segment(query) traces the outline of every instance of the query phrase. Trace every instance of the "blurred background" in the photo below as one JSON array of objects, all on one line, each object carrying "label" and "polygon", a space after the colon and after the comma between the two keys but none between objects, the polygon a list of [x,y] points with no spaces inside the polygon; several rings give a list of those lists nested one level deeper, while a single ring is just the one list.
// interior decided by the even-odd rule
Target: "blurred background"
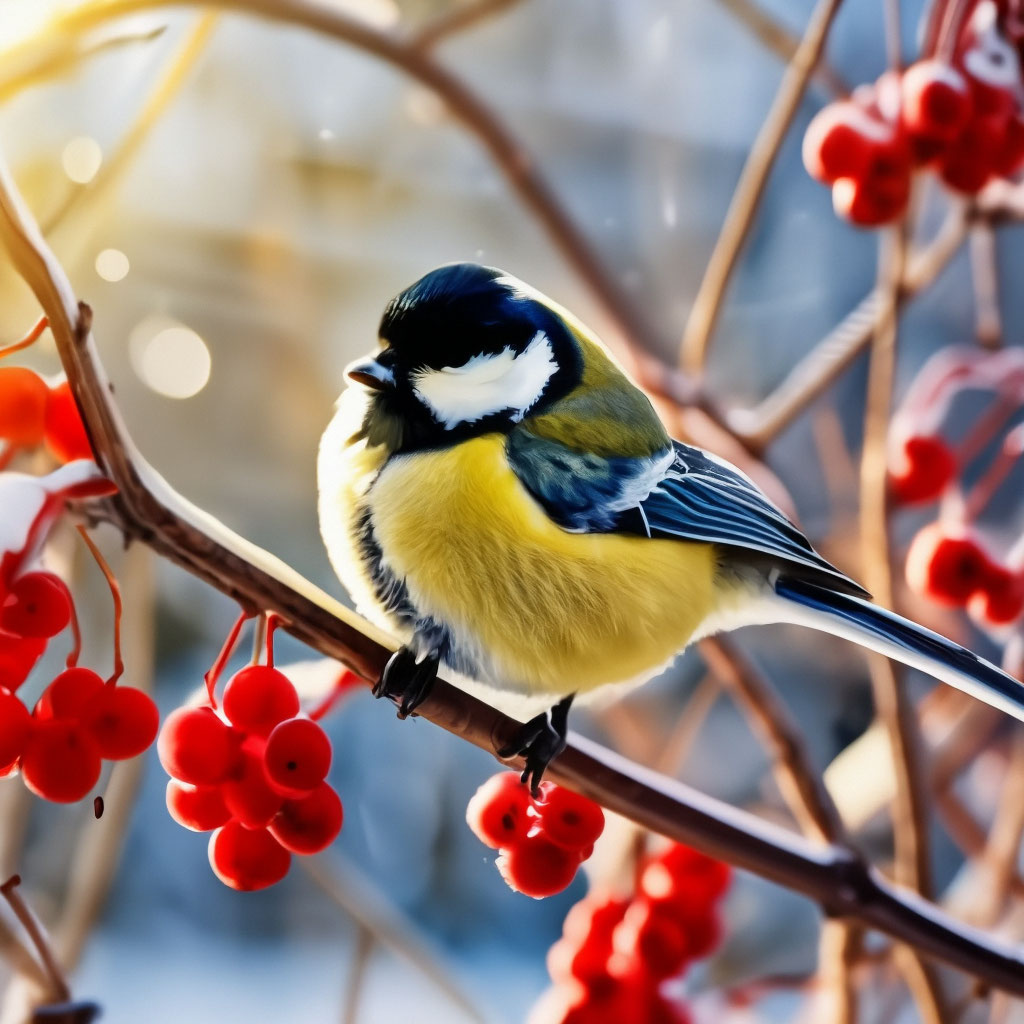
[{"label": "blurred background", "polygon": [[[182,494],[342,599],[321,547],[315,516],[315,451],[349,361],[373,347],[380,314],[389,297],[439,262],[471,259],[500,266],[544,290],[618,345],[618,331],[483,150],[428,89],[371,56],[308,31],[229,13],[160,9],[92,29],[73,52],[36,34],[59,5],[48,0],[0,0],[0,144],[1,149],[79,295],[94,308],[97,343],[131,433],[144,454]],[[497,767],[487,756],[424,722],[402,723],[360,690],[325,721],[336,751],[330,780],[343,798],[347,819],[337,846],[269,891],[243,895],[223,887],[208,869],[205,838],[180,829],[164,811],[164,775],[151,749],[139,779],[107,792],[108,814],[28,802],[17,780],[0,783],[2,873],[20,872],[34,904],[76,959],[74,993],[99,1001],[110,1024],[234,1021],[520,1023],[547,983],[544,956],[587,880],[542,903],[510,892],[463,820],[467,798]],[[434,57],[466,81],[520,137],[625,292],[647,313],[670,363],[736,180],[784,67],[719,0],[521,0],[436,45]],[[833,216],[828,195],[800,166],[801,130],[830,95],[816,80],[802,103],[728,297],[708,370],[711,391],[726,406],[754,405],[874,285],[876,240]],[[726,905],[726,941],[717,955],[685,982],[697,1021],[811,1020],[799,989],[774,989],[752,1007],[725,1006],[721,992],[757,978],[812,974],[821,918],[815,905],[750,876],[738,875]],[[114,533],[100,534],[128,589],[129,673],[148,674],[162,712],[176,707],[200,682],[238,610],[184,572],[135,550],[122,557]],[[803,526],[845,569],[858,570],[851,520],[866,374],[859,364],[772,447],[767,460],[791,492]],[[865,663],[853,650],[805,632],[757,629],[740,638],[804,729],[812,761],[821,771],[869,726],[873,712]],[[764,751],[731,701],[711,698],[673,771],[697,788],[789,824]],[[706,669],[689,655],[662,678],[614,705],[577,716],[575,727],[638,757],[669,745]],[[896,386],[903,389],[930,351],[973,337],[971,278],[963,253],[905,319]],[[849,4],[840,12],[827,54],[831,68],[850,83],[873,79],[885,68],[881,5]],[[885,756],[861,760],[847,798],[862,849],[883,866],[891,854]],[[338,7],[383,29],[420,25],[461,5],[449,0],[338,0]],[[988,749],[958,783],[981,819],[991,814],[1011,735],[996,723]],[[0,333],[17,338],[39,311],[7,266],[0,273]],[[82,563],[95,658],[103,661],[109,617],[102,581]],[[959,619],[904,596],[905,611],[997,655]],[[963,858],[941,825],[934,826],[934,862],[942,890],[956,880]],[[798,36],[812,11],[810,0],[764,0],[766,12]],[[1002,307],[1009,339],[1020,325],[1021,292],[1009,289]],[[945,200],[931,192],[923,199],[922,230],[937,226]],[[90,902],[98,857],[110,875],[110,894]],[[306,660],[312,654],[281,635],[279,661]],[[894,521],[897,546],[924,520],[909,514]],[[901,3],[909,53],[921,10]],[[82,845],[97,847],[89,883],[79,880]],[[57,357],[45,346],[32,363],[54,373]],[[1000,236],[1004,257],[1019,258],[1019,238]],[[901,1007],[871,1019],[917,1019]],[[12,988],[5,1023],[18,1020]]]}]

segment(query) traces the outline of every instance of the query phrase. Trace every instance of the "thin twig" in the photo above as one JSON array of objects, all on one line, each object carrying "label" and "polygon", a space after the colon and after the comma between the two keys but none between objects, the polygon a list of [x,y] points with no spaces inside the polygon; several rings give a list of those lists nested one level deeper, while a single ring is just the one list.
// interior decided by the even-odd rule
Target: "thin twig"
[{"label": "thin twig", "polygon": [[[723,7],[758,40],[761,45],[787,63],[792,60],[800,44],[800,39],[753,0],[718,0],[719,4]],[[831,96],[840,97],[850,94],[850,86],[822,56],[814,70],[813,77]]]},{"label": "thin twig", "polygon": [[975,330],[978,343],[987,348],[999,348],[1004,340],[1000,306],[997,252],[995,230],[988,220],[979,220],[972,228],[970,234],[970,250],[972,279],[975,301]]},{"label": "thin twig", "polygon": [[772,763],[779,788],[805,833],[821,842],[844,842],[845,832],[837,810],[807,754],[798,728],[768,681],[744,655],[729,636],[718,636],[701,641],[699,650],[709,667],[741,707],[755,732],[772,755]]},{"label": "thin twig", "polygon": [[423,24],[409,36],[409,44],[416,48],[425,50],[435,47],[440,43],[512,8],[521,4],[524,0],[475,0],[475,2],[457,4]]},{"label": "thin twig", "polygon": [[47,237],[67,221],[70,215],[87,201],[94,206],[109,194],[139,151],[146,138],[174,99],[205,49],[220,17],[215,13],[208,12],[200,16],[180,47],[173,53],[155,86],[144,102],[133,124],[120,140],[117,147],[90,181],[73,189],[62,203],[44,223],[43,230]]},{"label": "thin twig", "polygon": [[94,38],[53,34],[27,40],[5,51],[4,59],[0,64],[0,103],[4,103],[27,89],[73,73],[82,63],[113,48],[154,41],[164,33],[166,27],[161,25],[154,28],[137,31],[128,30],[120,34],[104,33]]},{"label": "thin twig", "polygon": [[71,992],[62,967],[58,961],[45,928],[18,889],[21,879],[16,873],[0,885],[0,894],[5,898],[29,937],[48,976],[55,1001],[64,1002],[70,999]]},{"label": "thin twig", "polygon": [[345,988],[343,1010],[341,1020],[343,1024],[357,1024],[365,987],[366,978],[375,942],[374,935],[371,929],[361,923],[357,927],[356,942],[351,961],[349,974]]},{"label": "thin twig", "polygon": [[[880,289],[887,294],[885,313],[874,337],[869,373],[861,472],[861,534],[864,582],[879,604],[892,608],[893,598],[888,530],[887,475],[887,443],[894,382],[898,316],[901,302],[899,283],[902,279],[905,242],[903,231],[895,227],[883,238],[880,262]],[[896,847],[896,879],[924,894],[930,890],[930,871],[927,847],[927,815],[924,804],[922,780],[917,769],[920,764],[920,746],[915,719],[899,677],[890,660],[878,655],[868,656],[878,716],[885,724],[897,775],[893,819]]]},{"label": "thin twig", "polygon": [[[868,346],[881,320],[886,315],[884,293],[876,287],[790,371],[782,383],[753,410],[732,412],[729,418],[734,432],[743,436],[754,451],[762,450],[851,366],[854,361]],[[936,280],[959,249],[967,234],[968,219],[963,208],[956,206],[933,241],[915,257],[909,260],[901,287],[902,301],[906,303]]]},{"label": "thin twig", "polygon": [[770,109],[755,140],[741,174],[688,318],[680,348],[680,366],[691,375],[698,376],[703,372],[710,341],[730,279],[762,198],[768,177],[822,52],[831,26],[843,0],[818,0],[800,44],[789,63]]},{"label": "thin twig", "polygon": [[856,1024],[857,1018],[858,993],[854,980],[854,971],[858,957],[863,947],[863,930],[844,922],[828,920],[823,923],[819,945],[818,981],[820,993],[817,998],[824,1004],[816,1015],[817,1019],[834,1024]]},{"label": "thin twig", "polygon": [[984,928],[995,925],[1018,878],[1018,863],[1024,828],[1024,730],[1017,729],[1012,754],[1009,760],[997,811],[985,848],[981,855],[981,863],[988,882],[981,894],[982,905],[976,909],[973,919]]},{"label": "thin twig", "polygon": [[[881,237],[878,286],[884,297],[883,313],[872,342],[861,466],[861,532],[864,580],[877,602],[885,607],[893,607],[886,473],[888,428],[893,397],[899,316],[902,301],[901,284],[905,273],[906,227],[900,224]],[[904,675],[884,656],[869,652],[868,659],[877,716],[885,726],[895,772],[896,789],[892,812],[895,847],[895,878],[923,895],[931,894],[931,871],[928,836],[928,814],[919,727],[904,684]],[[930,965],[922,963],[918,951],[897,945],[894,950],[896,965],[904,977],[919,1013],[926,1024],[942,1024],[946,1017],[939,986]]]},{"label": "thin twig", "polygon": [[415,924],[378,890],[371,879],[339,852],[334,850],[312,857],[301,857],[301,866],[331,901],[349,916],[378,943],[418,970],[449,998],[456,1007],[476,1024],[484,1024],[486,1017],[469,994],[465,992]]}]

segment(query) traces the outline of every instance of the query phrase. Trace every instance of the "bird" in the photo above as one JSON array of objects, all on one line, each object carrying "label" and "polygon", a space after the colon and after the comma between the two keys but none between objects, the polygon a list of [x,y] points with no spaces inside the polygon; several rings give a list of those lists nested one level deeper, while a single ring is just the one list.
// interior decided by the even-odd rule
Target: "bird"
[{"label": "bird", "polygon": [[442,670],[493,689],[543,700],[545,710],[525,722],[499,757],[524,757],[523,780],[536,789],[548,765],[566,746],[569,710],[575,696],[655,676],[694,640],[748,624],[796,623],[839,636],[907,664],[1024,720],[1024,686],[960,645],[875,604],[863,587],[823,558],[804,535],[743,472],[713,453],[671,439],[646,394],[630,380],[593,333],[563,307],[509,273],[474,263],[452,263],[432,270],[389,301],[379,326],[377,351],[346,368],[348,384],[320,441],[317,462],[319,522],[328,557],[359,611],[401,640],[373,691],[396,702],[401,718],[413,714]]}]

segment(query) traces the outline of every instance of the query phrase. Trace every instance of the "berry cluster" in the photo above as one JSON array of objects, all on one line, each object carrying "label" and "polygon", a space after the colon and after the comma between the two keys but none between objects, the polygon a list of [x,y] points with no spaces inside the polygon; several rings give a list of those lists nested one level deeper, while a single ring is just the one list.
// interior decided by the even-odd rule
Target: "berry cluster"
[{"label": "berry cluster", "polygon": [[515,891],[538,899],[553,895],[569,887],[581,863],[591,856],[594,844],[604,829],[604,814],[599,804],[550,782],[541,783],[536,799],[515,772],[503,772],[495,775],[479,788],[467,805],[467,822],[476,836],[489,847],[499,850],[497,866],[506,883]]},{"label": "berry cluster", "polygon": [[728,866],[677,843],[643,865],[635,894],[631,900],[593,892],[572,908],[565,920],[562,938],[549,950],[548,966],[554,985],[535,1008],[529,1024],[671,1024],[686,1024],[691,1019],[685,1009],[662,991],[666,982],[679,976],[694,961],[707,956],[719,942],[721,931],[717,905],[731,881]]},{"label": "berry cluster", "polygon": [[268,627],[267,663],[247,666],[234,674],[226,684],[219,711],[214,700],[214,688],[244,620],[238,622],[208,680],[208,704],[178,708],[166,719],[157,744],[161,763],[171,777],[165,794],[170,815],[180,824],[193,831],[212,831],[208,851],[213,871],[224,884],[239,890],[257,890],[277,883],[288,871],[292,854],[314,854],[325,848],[339,835],[344,811],[338,795],[326,780],[333,753],[329,739],[317,722],[301,713],[299,694],[287,676],[273,666],[273,626]]},{"label": "berry cluster", "polygon": [[872,85],[859,86],[850,99],[834,102],[818,113],[809,126],[803,144],[803,162],[812,177],[831,186],[836,213],[861,226],[875,226],[896,220],[908,206],[912,176],[918,169],[932,169],[947,186],[961,193],[976,194],[991,178],[1012,175],[1024,162],[1024,112],[1020,57],[1000,27],[999,10],[994,0],[980,0],[951,43],[948,58],[927,57],[901,72],[886,72]]},{"label": "berry cluster", "polygon": [[[57,802],[74,802],[84,797],[99,780],[103,759],[124,760],[140,754],[155,740],[159,719],[153,701],[141,690],[116,684],[123,670],[115,627],[114,673],[106,681],[94,671],[77,665],[80,644],[73,598],[66,584],[56,575],[32,567],[47,536],[69,498],[80,499],[110,492],[109,482],[97,475],[93,465],[78,461],[46,477],[35,478],[13,473],[0,475],[0,503],[6,509],[0,556],[0,777],[20,771],[26,786],[39,796]],[[76,639],[66,667],[46,687],[31,713],[16,694],[51,639],[72,625]],[[82,533],[102,568],[113,592],[117,622],[120,615],[120,599],[115,580],[88,536]]]},{"label": "berry cluster", "polygon": [[[1024,352],[1015,348],[989,354],[975,349],[949,348],[937,354],[923,367],[894,417],[889,460],[890,489],[895,499],[908,505],[943,499],[939,518],[921,529],[909,545],[905,578],[913,591],[947,607],[962,607],[981,627],[1000,631],[1024,618],[1024,551],[1020,545],[996,555],[984,543],[974,522],[1024,453],[1024,425],[1006,431],[1006,425],[1024,404]],[[992,394],[994,399],[956,451],[946,442],[939,431],[955,398],[966,390],[981,390]],[[965,495],[958,484],[965,471],[980,459],[996,438],[1000,438],[998,453]]]}]

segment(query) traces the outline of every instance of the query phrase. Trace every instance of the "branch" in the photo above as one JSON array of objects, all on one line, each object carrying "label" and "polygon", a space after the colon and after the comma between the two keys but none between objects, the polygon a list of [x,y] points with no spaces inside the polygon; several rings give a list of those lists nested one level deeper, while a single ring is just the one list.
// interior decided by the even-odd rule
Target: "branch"
[{"label": "branch", "polygon": [[[758,451],[764,448],[850,367],[853,362],[867,347],[886,314],[884,291],[876,287],[791,370],[783,382],[753,410],[735,412],[729,416],[732,429],[746,440],[748,448]],[[935,281],[959,249],[966,237],[973,214],[959,206],[954,208],[934,240],[907,264],[900,291],[902,301],[906,303]]]},{"label": "branch", "polygon": [[786,70],[775,98],[748,156],[686,324],[680,352],[680,363],[687,372],[696,376],[703,370],[711,337],[729,281],[763,195],[766,182],[823,50],[831,26],[842,0],[818,0],[804,35]]},{"label": "branch", "polygon": [[[893,608],[893,596],[888,529],[887,467],[887,443],[894,382],[898,321],[902,300],[899,286],[904,274],[905,230],[902,226],[892,228],[880,238],[879,288],[884,297],[879,326],[874,336],[869,372],[861,466],[861,534],[864,582],[880,606]],[[888,658],[872,653],[868,657],[877,715],[885,726],[896,774],[896,791],[892,814],[896,847],[896,879],[925,894],[931,888],[919,729],[901,677]]]},{"label": "branch", "polygon": [[[724,8],[740,23],[768,50],[787,63],[793,60],[801,40],[752,0],[718,0],[719,4]],[[828,62],[821,58],[812,75],[827,92],[838,98],[850,94],[850,87]]]},{"label": "branch", "polygon": [[520,4],[524,0],[475,0],[475,2],[461,3],[429,20],[410,35],[409,43],[412,47],[423,50],[431,49],[440,43]]},{"label": "branch", "polygon": [[625,291],[558,198],[525,145],[508,128],[498,114],[475,91],[426,52],[395,32],[381,29],[348,14],[334,4],[312,0],[94,0],[58,15],[45,32],[81,33],[106,22],[137,12],[175,6],[192,6],[235,11],[301,26],[361,49],[421,83],[443,100],[452,115],[481,142],[515,193],[538,220],[561,255],[587,285],[593,297],[632,345],[649,352],[659,351],[664,340],[640,306]]},{"label": "branch", "polygon": [[[304,579],[284,563],[241,538],[176,494],[134,449],[112,399],[112,388],[102,372],[90,332],[91,316],[88,306],[78,305],[66,275],[40,235],[4,164],[0,161],[0,235],[15,266],[47,314],[58,351],[102,470],[118,484],[120,494],[96,506],[98,515],[248,608],[277,613],[290,633],[324,655],[340,660],[367,681],[377,680],[393,648],[393,641]],[[1024,996],[1024,954],[954,920],[913,893],[895,888],[846,846],[814,844],[772,824],[641,767],[573,733],[566,751],[551,764],[550,777],[641,825],[801,893],[821,904],[828,914],[848,916],[1010,992]],[[513,737],[520,724],[440,679],[420,709],[421,717],[493,754]],[[504,762],[519,766],[520,758]]]}]

